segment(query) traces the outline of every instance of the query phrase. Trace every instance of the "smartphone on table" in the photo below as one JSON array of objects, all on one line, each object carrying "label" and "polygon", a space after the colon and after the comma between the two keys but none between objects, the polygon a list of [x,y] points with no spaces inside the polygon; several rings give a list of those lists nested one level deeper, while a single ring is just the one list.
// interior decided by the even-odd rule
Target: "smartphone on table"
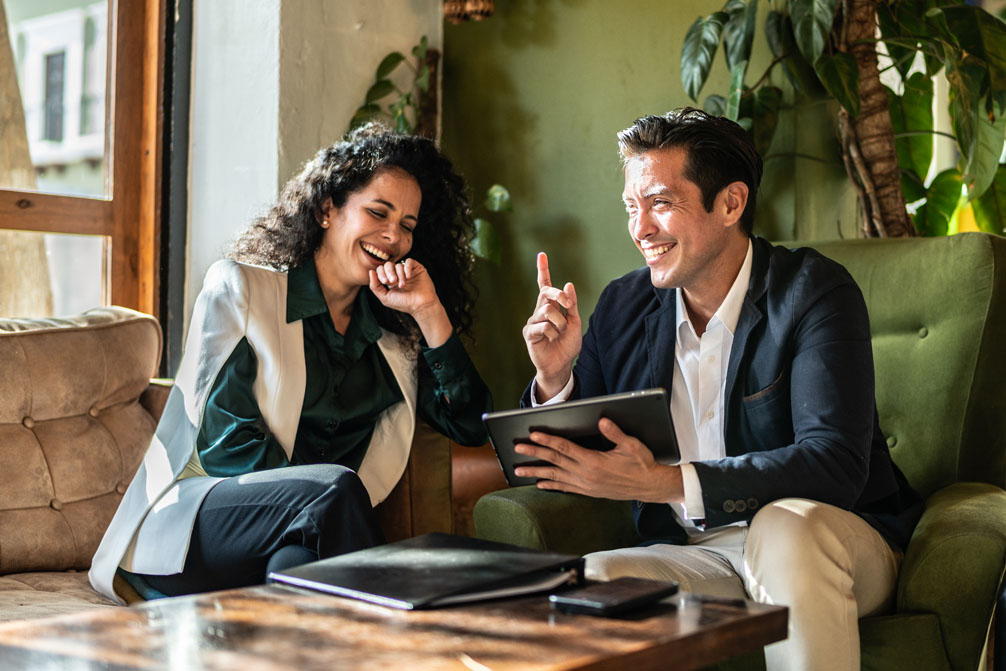
[{"label": "smartphone on table", "polygon": [[552,608],[561,612],[605,616],[619,615],[657,602],[666,597],[678,592],[678,582],[662,581],[631,577],[623,577],[611,581],[593,583],[564,592],[550,595],[549,600]]}]

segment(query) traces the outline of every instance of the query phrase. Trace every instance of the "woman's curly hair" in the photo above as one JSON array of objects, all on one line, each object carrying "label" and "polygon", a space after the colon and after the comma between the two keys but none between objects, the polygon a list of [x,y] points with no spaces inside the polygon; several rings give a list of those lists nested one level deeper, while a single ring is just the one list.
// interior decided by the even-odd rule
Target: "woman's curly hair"
[{"label": "woman's curly hair", "polygon": [[[419,221],[408,256],[420,262],[427,270],[452,324],[457,331],[471,338],[476,290],[472,277],[474,261],[470,248],[474,227],[464,181],[453,169],[452,164],[429,139],[395,132],[380,123],[371,123],[349,133],[343,140],[320,150],[298,175],[285,185],[277,201],[266,214],[258,217],[236,239],[228,256],[236,261],[286,270],[303,265],[321,246],[324,230],[320,225],[322,203],[330,197],[334,206],[342,208],[351,194],[365,187],[380,170],[399,167],[416,179],[422,194]],[[371,303],[379,323],[386,329],[404,336],[414,347],[421,335],[418,325],[409,315],[386,308],[374,298]]]}]

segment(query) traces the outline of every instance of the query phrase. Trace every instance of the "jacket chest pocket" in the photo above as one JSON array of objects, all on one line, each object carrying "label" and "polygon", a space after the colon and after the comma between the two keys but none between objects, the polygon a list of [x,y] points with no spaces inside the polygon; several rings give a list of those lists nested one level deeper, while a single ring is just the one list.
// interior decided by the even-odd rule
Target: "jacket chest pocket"
[{"label": "jacket chest pocket", "polygon": [[771,384],[751,394],[745,395],[742,400],[743,411],[751,432],[748,440],[753,440],[758,449],[764,450],[779,447],[791,443],[793,436],[789,368],[785,366]]}]

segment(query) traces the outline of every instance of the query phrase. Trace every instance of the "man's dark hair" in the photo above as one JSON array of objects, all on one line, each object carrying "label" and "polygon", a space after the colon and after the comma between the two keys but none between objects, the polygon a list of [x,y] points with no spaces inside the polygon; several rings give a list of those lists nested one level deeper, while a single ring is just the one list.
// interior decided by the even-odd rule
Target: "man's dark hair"
[{"label": "man's dark hair", "polygon": [[647,151],[681,147],[688,153],[683,176],[699,187],[706,211],[711,212],[718,193],[729,184],[739,180],[747,185],[749,194],[746,206],[740,220],[742,229],[749,235],[752,231],[756,206],[756,196],[763,170],[762,160],[748,135],[740,125],[724,117],[713,116],[691,106],[669,111],[663,116],[652,115],[639,118],[628,128],[618,133],[618,142],[623,164]]}]

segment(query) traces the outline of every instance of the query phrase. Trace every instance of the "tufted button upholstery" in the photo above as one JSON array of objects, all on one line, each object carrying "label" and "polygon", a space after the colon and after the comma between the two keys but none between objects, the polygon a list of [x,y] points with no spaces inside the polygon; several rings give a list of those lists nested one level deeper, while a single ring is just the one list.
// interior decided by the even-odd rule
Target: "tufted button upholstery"
[{"label": "tufted button upholstery", "polygon": [[892,435],[887,437],[886,441],[889,448],[893,448],[897,444],[898,440],[897,437]]},{"label": "tufted button upholstery", "polygon": [[918,331],[918,336],[920,339],[925,338],[928,336],[928,329],[925,327],[921,327]]},{"label": "tufted button upholstery", "polygon": [[[156,372],[160,354],[161,331],[155,319],[131,310],[110,307],[94,309],[76,317],[45,319],[0,319],[0,547],[0,575],[23,572],[86,569],[125,489],[119,486],[130,481],[145,452],[155,427],[154,419],[139,401]],[[103,407],[101,424],[91,419]]]}]

